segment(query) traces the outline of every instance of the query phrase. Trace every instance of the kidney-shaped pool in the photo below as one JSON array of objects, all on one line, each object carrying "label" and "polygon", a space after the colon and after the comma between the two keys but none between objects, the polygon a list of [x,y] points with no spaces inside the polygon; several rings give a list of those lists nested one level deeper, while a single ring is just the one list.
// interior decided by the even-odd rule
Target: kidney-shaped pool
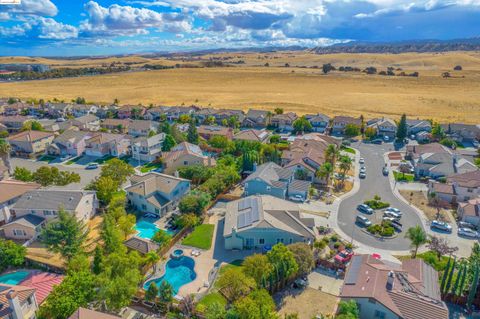
[{"label": "kidney-shaped pool", "polygon": [[166,263],[166,267],[165,272],[163,276],[156,279],[150,280],[144,284],[144,288],[146,291],[153,281],[156,283],[157,287],[160,287],[160,285],[164,280],[168,282],[173,288],[175,294],[177,294],[179,290],[182,286],[191,282],[196,279],[196,274],[194,270],[195,265],[195,261],[191,258],[186,256],[181,257],[176,259],[171,259]]}]

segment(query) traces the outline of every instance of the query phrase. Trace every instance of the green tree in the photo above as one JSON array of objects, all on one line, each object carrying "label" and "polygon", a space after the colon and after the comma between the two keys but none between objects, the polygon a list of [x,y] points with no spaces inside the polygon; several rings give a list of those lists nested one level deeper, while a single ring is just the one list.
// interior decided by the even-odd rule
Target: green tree
[{"label": "green tree", "polygon": [[24,122],[22,127],[21,130],[22,131],[43,131],[43,127],[40,122],[39,122],[35,120],[29,120],[25,122]]},{"label": "green tree", "polygon": [[240,127],[240,123],[237,117],[235,116],[230,116],[228,119],[228,123],[227,121],[228,126],[234,129],[236,129]]},{"label": "green tree", "polygon": [[182,214],[178,217],[175,220],[175,224],[180,228],[188,228],[193,227],[200,224],[200,219],[196,214],[192,213],[185,213],[187,214]]},{"label": "green tree", "polygon": [[443,292],[445,294],[447,294],[450,290],[453,277],[454,273],[455,273],[456,261],[456,257],[454,257],[454,258],[451,269],[449,272],[448,278],[445,285]]},{"label": "green tree", "polygon": [[241,271],[237,269],[233,268],[229,268],[222,273],[217,282],[217,287],[227,300],[231,303],[240,298],[244,296],[248,295],[255,286],[255,280],[252,278],[246,275]]},{"label": "green tree", "polygon": [[212,125],[214,124],[216,120],[214,116],[209,116],[204,120],[203,124],[208,125]]},{"label": "green tree", "polygon": [[359,310],[357,304],[354,300],[349,300],[351,301],[341,301],[338,306],[337,316],[334,318],[341,319],[355,319],[359,318],[360,315]]},{"label": "green tree", "polygon": [[208,142],[209,145],[215,148],[224,149],[228,148],[231,144],[232,143],[227,137],[219,135],[215,135],[211,137]]},{"label": "green tree", "polygon": [[377,134],[377,130],[373,127],[367,127],[364,132],[366,138],[370,139],[374,138]]},{"label": "green tree", "polygon": [[160,260],[160,256],[154,251],[151,251],[146,254],[145,255],[143,259],[143,264],[148,268],[153,267],[155,271],[157,262]]},{"label": "green tree", "polygon": [[344,133],[347,137],[354,137],[360,135],[360,128],[358,125],[352,124],[350,123],[345,126]]},{"label": "green tree", "polygon": [[478,262],[476,265],[475,263],[474,269],[475,269],[473,278],[469,293],[467,299],[467,308],[470,309],[471,309],[473,301],[477,293],[478,284],[479,278],[479,267]]},{"label": "green tree", "polygon": [[275,114],[279,115],[284,113],[284,112],[283,108],[275,108],[274,111]]},{"label": "green tree", "polygon": [[167,152],[171,150],[176,144],[176,142],[172,135],[168,134],[166,134],[165,138],[162,145],[162,151]]},{"label": "green tree", "polygon": [[102,228],[100,233],[102,240],[104,243],[104,249],[107,254],[109,254],[125,247],[123,244],[122,234],[120,230],[116,226],[114,218],[110,216],[106,215],[102,223]]},{"label": "green tree", "polygon": [[234,305],[234,308],[240,319],[270,319],[277,318],[277,315],[275,313],[275,304],[272,298],[267,291],[263,289],[259,289],[254,291],[247,296],[236,301]]},{"label": "green tree", "polygon": [[170,303],[172,302],[174,293],[173,288],[169,282],[165,280],[163,280],[160,285],[159,290],[159,296],[161,301],[165,303]]},{"label": "green tree", "polygon": [[294,132],[296,133],[300,133],[311,132],[313,128],[311,124],[306,118],[307,117],[303,116],[294,121],[293,124]]},{"label": "green tree", "polygon": [[182,198],[179,203],[179,208],[180,212],[184,214],[193,213],[197,215],[201,215],[204,209],[207,207],[211,200],[211,196],[207,193],[200,191],[194,190]]},{"label": "green tree", "polygon": [[255,254],[250,256],[246,257],[242,264],[245,274],[255,280],[257,284],[257,287],[261,287],[268,279],[272,275],[273,267],[266,255],[259,254]]},{"label": "green tree", "polygon": [[10,173],[11,175],[12,171],[10,157],[11,149],[10,144],[4,139],[0,139],[0,160],[7,169],[9,175]]},{"label": "green tree", "polygon": [[178,119],[178,123],[185,124],[190,122],[191,120],[191,119],[190,115],[186,114],[181,114]]},{"label": "green tree", "polygon": [[431,133],[432,135],[436,140],[440,140],[444,138],[445,134],[443,129],[440,125],[439,123],[434,123],[432,128],[432,132]]},{"label": "green tree", "polygon": [[315,174],[316,177],[321,179],[324,180],[325,180],[327,186],[328,186],[330,179],[330,178],[334,171],[334,168],[330,162],[326,162],[320,166],[317,170]]},{"label": "green tree", "polygon": [[428,242],[427,234],[426,233],[420,225],[418,225],[414,227],[410,227],[407,231],[405,237],[409,239],[411,243],[411,246],[414,248],[413,253],[413,258],[416,258],[417,253],[420,246]]},{"label": "green tree", "polygon": [[269,140],[270,143],[272,144],[276,144],[280,143],[281,139],[280,135],[275,135],[277,134],[273,135],[272,135]]},{"label": "green tree", "polygon": [[159,293],[159,290],[155,282],[152,282],[149,286],[145,294],[145,299],[148,301],[155,301]]},{"label": "green tree", "polygon": [[329,144],[327,147],[326,151],[325,149],[325,158],[327,162],[328,162],[334,167],[338,157],[340,156],[340,153],[336,145],[334,144]]},{"label": "green tree", "polygon": [[59,253],[65,258],[69,259],[82,251],[83,247],[82,247],[87,235],[87,230],[84,224],[80,221],[78,221],[74,215],[68,213],[61,209],[58,214],[58,218],[47,223],[46,227],[42,231],[42,235],[43,241],[52,252]]},{"label": "green tree", "polygon": [[98,244],[95,248],[94,252],[94,256],[92,268],[93,273],[96,275],[100,274],[103,268],[102,269],[102,264],[104,260],[104,257],[102,249]]},{"label": "green tree", "polygon": [[206,308],[205,315],[206,319],[222,319],[226,318],[226,313],[225,306],[218,302],[213,302],[209,304],[208,304]]},{"label": "green tree", "polygon": [[[341,155],[339,159],[339,167],[340,173],[342,176],[346,176],[346,174],[351,168],[353,164],[353,161],[349,156],[345,155]],[[342,179],[343,182],[346,179]]]},{"label": "green tree", "polygon": [[127,239],[129,235],[135,233],[134,227],[136,223],[136,216],[132,214],[125,214],[119,218],[117,224],[120,231],[122,232],[124,239]]},{"label": "green tree", "polygon": [[192,118],[189,123],[189,126],[187,134],[187,141],[190,143],[194,144],[198,144],[199,142],[199,135],[197,131],[196,124],[196,122],[194,118]]},{"label": "green tree", "polygon": [[296,262],[298,266],[298,274],[302,275],[306,275],[310,273],[314,266],[314,259],[313,252],[309,245],[302,243],[295,243],[287,246],[287,248],[292,252]]},{"label": "green tree", "polygon": [[152,238],[153,241],[155,242],[162,248],[168,245],[171,241],[172,237],[165,231],[160,229],[160,230],[157,231]]},{"label": "green tree", "polygon": [[109,177],[119,185],[125,183],[128,177],[134,174],[134,168],[129,164],[117,158],[114,158],[106,162],[106,164],[102,167],[101,172],[101,177]]},{"label": "green tree", "polygon": [[26,249],[24,246],[16,244],[14,241],[8,240],[0,239],[0,273],[9,267],[18,267],[23,265],[26,253]]},{"label": "green tree", "polygon": [[398,124],[396,135],[397,140],[399,141],[403,141],[407,136],[407,131],[408,129],[406,120],[406,116],[407,115],[403,114]]},{"label": "green tree", "polygon": [[26,182],[32,182],[33,180],[33,173],[24,167],[15,167],[14,174],[13,172],[13,177],[14,179]]},{"label": "green tree", "polygon": [[119,187],[119,186],[118,182],[113,179],[112,177],[106,176],[100,176],[94,183],[92,188],[97,191],[97,198],[105,205],[109,203],[114,195],[117,191]]},{"label": "green tree", "polygon": [[293,275],[297,274],[299,267],[293,254],[284,244],[280,243],[273,246],[271,250],[267,253],[267,257],[274,268],[274,272],[277,276],[276,281],[285,281]]},{"label": "green tree", "polygon": [[85,98],[81,97],[77,97],[75,100],[75,103],[78,104],[86,104],[86,102]]}]

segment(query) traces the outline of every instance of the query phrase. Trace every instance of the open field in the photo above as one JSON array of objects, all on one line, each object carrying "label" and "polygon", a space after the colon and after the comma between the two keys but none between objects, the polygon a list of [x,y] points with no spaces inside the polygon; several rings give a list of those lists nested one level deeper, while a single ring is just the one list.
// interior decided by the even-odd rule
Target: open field
[{"label": "open field", "polygon": [[[335,115],[348,113],[355,116],[362,114],[366,117],[387,116],[397,119],[403,112],[412,117],[431,118],[440,121],[460,121],[471,123],[480,123],[480,53],[472,52],[439,53],[419,54],[415,53],[397,54],[351,54],[317,55],[306,52],[285,52],[281,53],[234,53],[185,58],[178,57],[173,60],[158,59],[152,60],[140,57],[72,60],[53,60],[57,64],[61,61],[68,63],[105,63],[124,59],[129,62],[139,61],[156,64],[197,63],[214,58],[225,62],[243,60],[244,64],[219,68],[185,68],[103,75],[99,76],[11,83],[0,83],[0,96],[14,96],[24,98],[37,98],[69,100],[82,95],[89,101],[111,103],[116,97],[124,104],[187,105],[194,104],[206,107],[247,109],[252,108],[272,109],[279,107],[301,114],[319,112]],[[409,72],[419,71],[419,78],[335,72],[323,76],[321,69],[302,68],[306,66],[319,66],[330,61],[335,66],[347,65],[362,68],[371,65],[383,70],[390,66]],[[443,71],[449,71],[456,77],[444,79],[440,76]],[[465,69],[459,72],[450,71],[458,63]],[[289,62],[289,69],[283,66]],[[270,67],[262,66],[268,62]],[[0,62],[6,62],[5,57]]]}]

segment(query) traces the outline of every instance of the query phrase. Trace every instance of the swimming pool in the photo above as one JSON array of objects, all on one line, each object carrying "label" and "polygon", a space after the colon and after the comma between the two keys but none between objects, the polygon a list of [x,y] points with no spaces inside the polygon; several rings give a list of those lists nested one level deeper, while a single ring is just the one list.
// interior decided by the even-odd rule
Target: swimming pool
[{"label": "swimming pool", "polygon": [[151,239],[158,230],[166,231],[169,235],[173,236],[174,234],[175,233],[169,230],[160,229],[155,223],[155,219],[142,218],[137,221],[135,226],[134,227],[134,228],[137,232],[136,236],[141,238],[150,239]]},{"label": "swimming pool", "polygon": [[146,282],[143,289],[147,290],[151,283],[155,282],[158,288],[160,286],[161,282],[165,280],[172,285],[175,294],[177,294],[179,290],[182,286],[191,282],[196,279],[196,273],[194,270],[195,262],[192,258],[185,256],[175,259],[171,259],[167,262],[166,266],[165,273],[162,277]]},{"label": "swimming pool", "polygon": [[2,275],[0,275],[0,283],[11,285],[17,285],[25,279],[30,273],[29,271],[17,271],[9,273]]}]

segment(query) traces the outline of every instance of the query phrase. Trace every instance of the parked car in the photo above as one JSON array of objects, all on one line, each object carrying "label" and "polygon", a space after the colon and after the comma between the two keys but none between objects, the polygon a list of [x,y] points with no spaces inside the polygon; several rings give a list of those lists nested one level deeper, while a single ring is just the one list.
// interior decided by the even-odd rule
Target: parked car
[{"label": "parked car", "polygon": [[474,230],[478,229],[477,228],[476,226],[472,224],[467,222],[459,221],[458,223],[458,227],[461,228],[468,228]]},{"label": "parked car", "polygon": [[361,204],[357,206],[357,210],[359,210],[361,212],[368,214],[373,214],[374,212],[374,210],[367,205],[365,204]]},{"label": "parked car", "polygon": [[366,172],[360,172],[359,174],[359,178],[363,179],[366,178]]},{"label": "parked car", "polygon": [[305,288],[307,287],[309,283],[308,282],[308,278],[299,278],[294,281],[293,286],[295,288]]},{"label": "parked car", "polygon": [[381,145],[383,143],[382,139],[375,139],[370,142],[373,144]]},{"label": "parked car", "polygon": [[391,207],[389,207],[384,211],[388,211],[393,212],[401,216],[404,214],[399,210],[399,209]]},{"label": "parked car", "polygon": [[304,198],[302,196],[298,195],[292,195],[294,196],[290,196],[289,198],[291,201],[298,202],[304,202]]},{"label": "parked car", "polygon": [[360,172],[364,172],[365,173],[366,172],[366,168],[367,167],[363,166],[360,168]]},{"label": "parked car", "polygon": [[56,119],[56,122],[64,122],[67,120],[64,118],[60,117]]},{"label": "parked car", "polygon": [[396,218],[392,217],[384,216],[383,219],[385,221],[389,221],[394,229],[398,231],[399,232],[401,232],[403,228],[403,226]]},{"label": "parked car", "polygon": [[385,142],[391,141],[390,140],[389,136],[384,136],[384,138],[383,138]]},{"label": "parked car", "polygon": [[89,170],[97,169],[99,166],[97,163],[89,163],[85,168]]},{"label": "parked car", "polygon": [[353,251],[343,250],[342,251],[335,255],[334,260],[339,263],[346,263],[350,261],[354,254]]},{"label": "parked car", "polygon": [[431,224],[431,228],[440,230],[446,232],[451,233],[452,231],[452,226],[447,223],[442,221],[434,220]]},{"label": "parked car", "polygon": [[359,160],[359,164],[364,164],[365,162],[364,158],[360,158]]},{"label": "parked car", "polygon": [[385,211],[383,216],[387,217],[391,217],[397,220],[401,219],[402,216],[401,215],[391,211]]},{"label": "parked car", "polygon": [[357,215],[356,220],[357,223],[363,226],[367,227],[373,224],[372,223],[368,218],[367,218],[363,216],[359,215]]},{"label": "parked car", "polygon": [[384,176],[388,176],[389,175],[389,171],[387,166],[385,166],[384,168],[383,166],[382,173]]},{"label": "parked car", "polygon": [[474,239],[479,237],[479,233],[478,232],[473,230],[469,228],[459,228],[457,233],[458,235],[459,236],[471,238],[475,238]]}]

